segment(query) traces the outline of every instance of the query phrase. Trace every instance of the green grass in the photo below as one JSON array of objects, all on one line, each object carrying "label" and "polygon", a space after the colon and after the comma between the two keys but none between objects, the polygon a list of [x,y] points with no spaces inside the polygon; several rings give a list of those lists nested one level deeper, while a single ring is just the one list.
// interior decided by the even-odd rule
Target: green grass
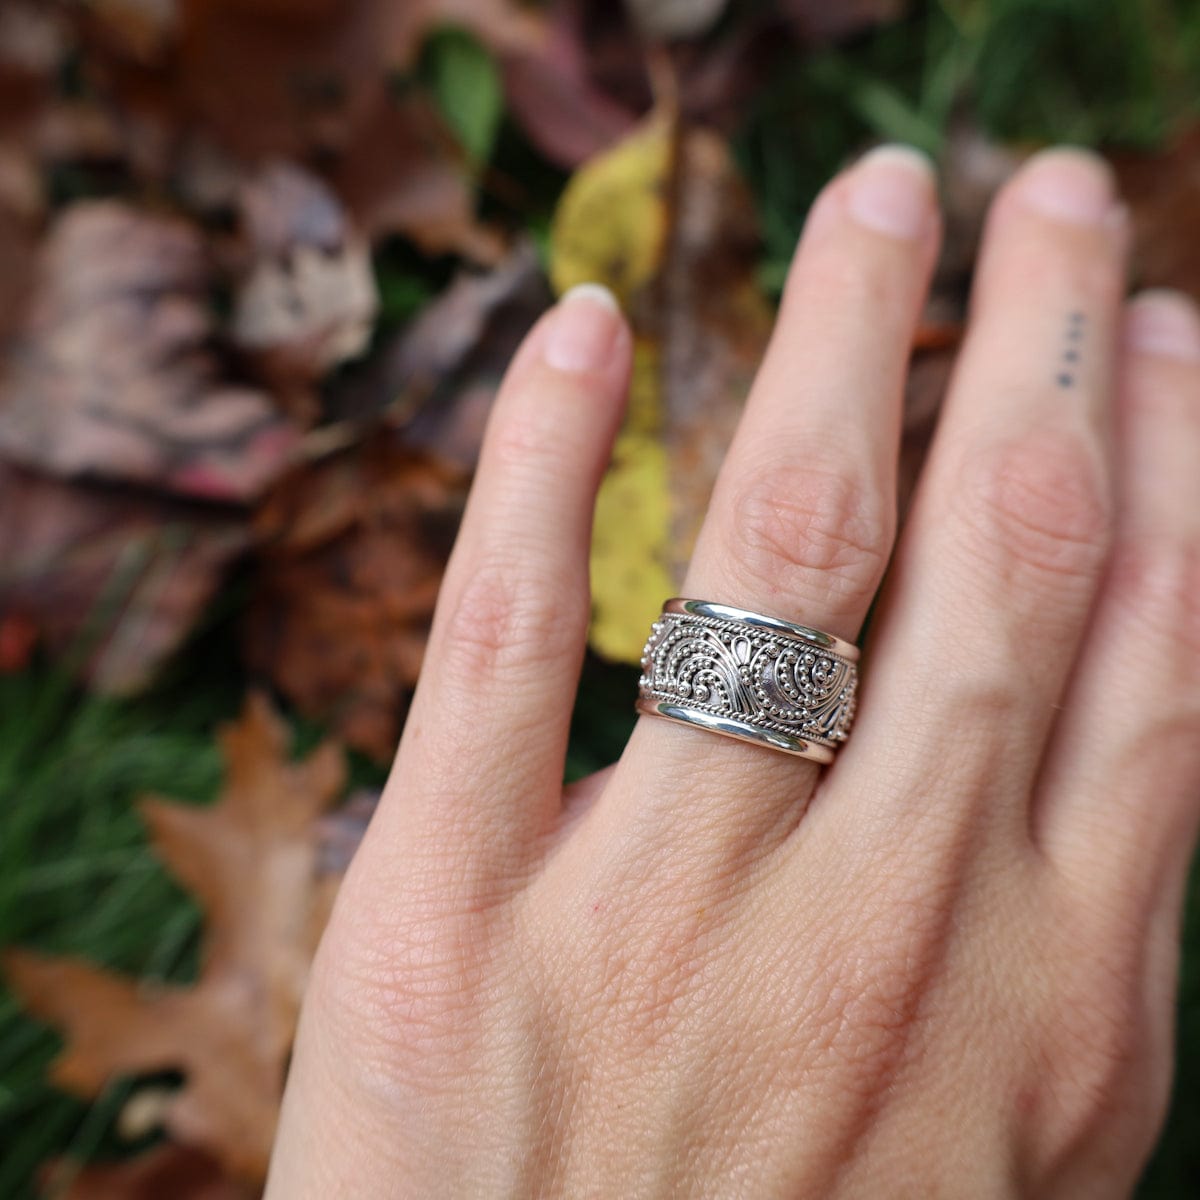
[{"label": "green grass", "polygon": [[[85,697],[44,664],[20,676],[0,677],[0,946],[21,945],[53,953],[79,955],[139,977],[185,981],[194,977],[201,913],[152,855],[135,804],[142,795],[157,794],[189,802],[206,802],[217,795],[223,769],[213,737],[217,724],[238,716],[243,691],[229,630],[223,628],[191,647],[164,686],[138,701],[116,701]],[[36,1168],[51,1158],[87,1159],[121,1152],[112,1127],[134,1081],[118,1080],[92,1105],[63,1095],[46,1082],[47,1067],[61,1044],[56,1034],[25,1014],[0,979],[0,1198],[16,1200],[31,1196]],[[631,727],[635,671],[591,663],[572,748],[570,774],[575,777],[612,760]],[[385,770],[353,755],[350,786],[381,786]],[[324,732],[312,722],[295,721],[295,754],[309,750]]]},{"label": "green grass", "polygon": [[[219,779],[219,763],[212,735],[215,716],[230,715],[212,692],[158,706],[151,701],[129,704],[82,698],[50,670],[40,669],[0,683],[0,945],[19,944],[57,953],[82,955],[129,973],[154,978],[185,978],[193,968],[199,916],[189,897],[168,877],[151,853],[134,806],[137,797],[152,791],[190,801],[211,797]],[[0,1141],[0,1196],[24,1197],[33,1171],[46,1158],[63,1154],[85,1159],[109,1145],[111,1125],[128,1089],[122,1083],[112,1088],[92,1107],[64,1097],[45,1083],[46,1068],[59,1043],[56,1035],[22,1014],[8,990],[0,986]]]},{"label": "green grass", "polygon": [[779,289],[809,203],[825,180],[865,144],[879,140],[909,141],[938,157],[955,120],[969,120],[1001,141],[1153,148],[1200,112],[1200,5],[1185,0],[943,0],[916,5],[912,17],[850,44],[782,62],[762,86],[736,143],[739,159],[757,196],[766,245],[762,276],[769,289]]}]

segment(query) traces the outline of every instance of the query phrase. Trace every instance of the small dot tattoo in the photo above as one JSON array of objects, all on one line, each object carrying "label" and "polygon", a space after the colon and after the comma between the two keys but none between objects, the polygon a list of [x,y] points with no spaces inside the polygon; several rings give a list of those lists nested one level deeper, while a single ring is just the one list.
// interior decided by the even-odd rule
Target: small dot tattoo
[{"label": "small dot tattoo", "polygon": [[1055,379],[1057,386],[1064,389],[1073,387],[1076,381],[1075,366],[1080,360],[1081,355],[1077,344],[1082,342],[1086,318],[1082,310],[1073,310],[1068,314],[1065,335],[1065,344]]}]

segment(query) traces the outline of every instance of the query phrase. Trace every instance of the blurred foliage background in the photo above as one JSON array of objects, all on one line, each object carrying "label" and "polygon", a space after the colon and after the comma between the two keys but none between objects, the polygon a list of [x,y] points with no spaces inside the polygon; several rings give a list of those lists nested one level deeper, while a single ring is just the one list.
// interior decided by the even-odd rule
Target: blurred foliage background
[{"label": "blurred foliage background", "polygon": [[[1183,0],[932,0],[831,5],[745,0],[703,5],[563,3],[397,4],[382,43],[379,4],[232,7],[220,0],[99,0],[8,5],[0,16],[0,328],[7,367],[0,376],[0,944],[77,956],[144,980],[189,984],[201,973],[203,911],[152,851],[136,803],[146,793],[206,804],[222,786],[216,726],[235,717],[250,686],[274,693],[303,753],[331,731],[349,745],[349,785],[361,798],[381,787],[490,395],[515,339],[545,305],[571,246],[563,194],[628,142],[653,110],[672,132],[638,186],[659,196],[679,145],[697,128],[716,137],[748,206],[738,279],[770,305],[814,193],[847,160],[878,140],[910,141],[938,159],[949,221],[947,249],[917,352],[905,447],[918,462],[956,340],[986,198],[1025,152],[1055,140],[1097,146],[1113,158],[1134,201],[1139,278],[1200,291],[1200,6]],[[81,1165],[128,1159],[163,1143],[163,1107],[130,1102],[181,1087],[178,1070],[116,1076],[91,1096],[70,1096],[49,1078],[62,1038],[0,982],[0,1196],[201,1196],[191,1165],[169,1184],[99,1183]],[[1178,1076],[1168,1128],[1138,1194],[1146,1198],[1200,1197],[1200,907],[1190,901],[1180,990]],[[730,368],[698,386],[708,408],[680,410],[676,399],[696,380],[660,378],[644,399],[667,457],[628,485],[635,505],[663,504],[662,528],[646,532],[647,554],[696,502],[671,473],[670,447],[735,415],[746,352],[736,338]],[[613,760],[631,727],[636,667],[592,653],[585,669],[567,770],[575,778]],[[638,294],[623,296],[646,344],[668,358],[670,332]],[[729,250],[724,237],[744,216],[735,197],[693,259]],[[621,243],[635,276],[679,269]],[[681,316],[726,335],[728,313],[699,309]],[[601,273],[611,231],[583,255]],[[676,189],[726,186],[684,170]],[[385,100],[358,87],[370,75]]]}]

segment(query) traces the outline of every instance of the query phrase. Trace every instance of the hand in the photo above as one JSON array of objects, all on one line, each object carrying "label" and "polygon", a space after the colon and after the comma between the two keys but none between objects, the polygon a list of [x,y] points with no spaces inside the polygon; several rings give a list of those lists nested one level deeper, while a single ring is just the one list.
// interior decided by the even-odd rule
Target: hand
[{"label": "hand", "polygon": [[[1129,1194],[1159,1128],[1168,1096],[1179,916],[1200,794],[1200,320],[1183,298],[1159,293],[1123,302],[1128,221],[1105,166],[1080,151],[1049,151],[1028,162],[993,203],[975,283],[970,328],[929,458],[873,624],[856,727],[832,768],[645,716],[617,765],[562,793],[563,756],[588,615],[587,547],[594,494],[619,420],[631,357],[629,330],[595,288],[573,294],[538,323],[514,361],[494,410],[472,498],[444,586],[425,667],[388,788],[342,891],[311,979],[268,1190],[270,1200],[394,1197],[1113,1197]],[[682,593],[778,615],[855,639],[892,551],[897,450],[904,370],[939,238],[933,178],[910,151],[875,151],[828,185],[809,216],[771,343],[726,462]]]}]

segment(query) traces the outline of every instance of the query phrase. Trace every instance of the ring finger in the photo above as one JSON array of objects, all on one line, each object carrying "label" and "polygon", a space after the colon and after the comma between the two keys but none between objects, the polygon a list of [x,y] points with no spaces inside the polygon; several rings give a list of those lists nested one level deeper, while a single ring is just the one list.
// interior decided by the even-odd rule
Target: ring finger
[{"label": "ring finger", "polygon": [[841,762],[843,779],[854,793],[883,776],[890,782],[887,804],[863,804],[853,814],[858,836],[880,846],[930,846],[917,832],[924,820],[931,840],[961,842],[976,835],[980,823],[1002,823],[1015,847],[1028,834],[1028,800],[1098,586],[1110,535],[1109,415],[1117,320],[1124,283],[1126,220],[1105,163],[1081,151],[1055,150],[1034,157],[1006,187],[992,207],[972,299],[971,326],[881,608],[858,728]]}]

